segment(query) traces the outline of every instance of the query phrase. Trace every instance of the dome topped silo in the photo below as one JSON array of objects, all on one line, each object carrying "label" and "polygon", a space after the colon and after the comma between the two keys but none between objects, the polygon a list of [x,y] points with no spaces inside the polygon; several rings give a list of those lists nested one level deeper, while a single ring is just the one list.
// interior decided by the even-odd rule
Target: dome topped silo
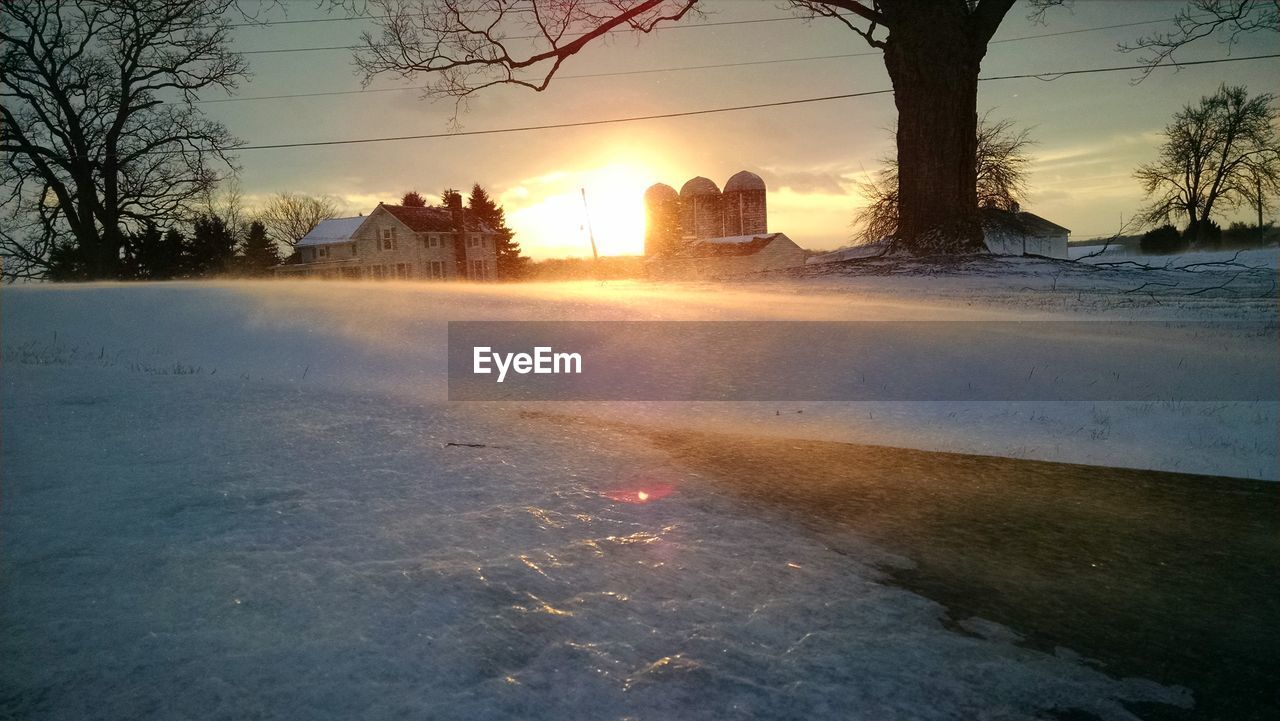
[{"label": "dome topped silo", "polygon": [[757,175],[745,170],[737,173],[728,180],[721,200],[723,219],[723,231],[725,236],[758,235],[767,233],[767,203],[765,182]]},{"label": "dome topped silo", "polygon": [[685,238],[706,238],[719,237],[723,235],[720,191],[714,182],[707,178],[699,176],[688,180],[682,187],[680,193],[682,231]]},{"label": "dome topped silo", "polygon": [[749,171],[743,170],[732,176],[726,183],[724,187],[724,193],[753,190],[765,191],[766,187],[764,182],[761,177]]},{"label": "dome topped silo", "polygon": [[660,255],[674,251],[677,247],[681,236],[680,225],[680,196],[673,188],[662,183],[656,183],[648,188],[644,194],[646,226],[645,237],[645,254],[649,256]]},{"label": "dome topped silo", "polygon": [[663,183],[656,183],[647,189],[644,194],[644,199],[646,204],[651,203],[667,202],[673,199],[678,199],[679,195],[675,189],[670,186]]},{"label": "dome topped silo", "polygon": [[680,195],[683,198],[698,195],[710,194],[715,195],[719,195],[720,191],[714,182],[705,177],[697,176],[686,182],[681,188]]}]

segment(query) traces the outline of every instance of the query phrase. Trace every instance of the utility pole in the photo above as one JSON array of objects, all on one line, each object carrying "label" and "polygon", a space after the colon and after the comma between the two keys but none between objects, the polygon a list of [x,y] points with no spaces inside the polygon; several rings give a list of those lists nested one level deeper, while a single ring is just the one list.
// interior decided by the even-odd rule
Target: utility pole
[{"label": "utility pole", "polygon": [[593,261],[598,261],[598,254],[590,218],[589,208],[585,191],[585,187],[580,188],[583,202],[587,228],[593,256]]}]

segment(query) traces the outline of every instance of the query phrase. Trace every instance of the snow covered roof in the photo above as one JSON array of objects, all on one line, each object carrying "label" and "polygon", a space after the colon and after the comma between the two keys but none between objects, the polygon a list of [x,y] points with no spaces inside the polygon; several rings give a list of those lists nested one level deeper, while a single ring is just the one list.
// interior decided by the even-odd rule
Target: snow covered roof
[{"label": "snow covered roof", "polygon": [[765,248],[776,239],[781,238],[791,240],[782,233],[770,233],[759,235],[748,235],[698,239],[694,241],[675,253],[673,257],[688,258],[752,255]]},{"label": "snow covered roof", "polygon": [[1002,230],[1023,235],[1038,236],[1053,236],[1070,233],[1069,229],[1054,223],[1032,213],[1021,211],[1011,211],[989,207],[980,208],[981,221],[984,228]]},{"label": "snow covered roof", "polygon": [[806,260],[806,265],[812,265],[830,263],[856,259],[874,257],[884,254],[887,246],[882,242],[873,243],[842,248],[829,252],[813,256]]},{"label": "snow covered roof", "polygon": [[707,238],[699,239],[700,242],[719,244],[741,244],[750,243],[759,239],[766,239],[771,240],[782,233],[771,233],[767,234],[758,234],[720,237],[716,238]]},{"label": "snow covered roof", "polygon": [[732,176],[726,183],[724,187],[724,192],[757,190],[764,191],[766,188],[764,181],[757,175],[748,171],[743,170]]},{"label": "snow covered roof", "polygon": [[311,246],[335,243],[350,242],[356,232],[366,219],[363,215],[358,217],[336,218],[323,220],[319,223],[298,242],[297,246]]}]

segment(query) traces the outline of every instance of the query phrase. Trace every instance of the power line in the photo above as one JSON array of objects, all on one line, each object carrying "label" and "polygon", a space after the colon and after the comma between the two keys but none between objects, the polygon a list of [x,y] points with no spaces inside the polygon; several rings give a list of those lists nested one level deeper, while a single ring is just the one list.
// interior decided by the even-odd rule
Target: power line
[{"label": "power line", "polygon": [[[1038,34],[992,41],[988,44],[997,44],[1068,35],[1153,24],[1167,21],[1168,17],[1151,20],[1116,24],[1089,28]],[[272,48],[238,51],[243,55],[262,55],[310,52],[347,51],[363,49],[366,45],[338,45],[336,46],[320,46],[296,48]],[[803,17],[782,17],[706,23],[696,23],[658,26],[655,30],[690,29],[721,26],[791,21],[796,20],[811,20]],[[543,39],[540,35],[506,37],[507,40]],[[839,57],[853,57],[880,54],[877,52],[866,52]],[[615,30],[605,34],[630,34],[634,30]],[[576,37],[586,33],[567,34],[566,37]]]},{"label": "power line", "polygon": [[[227,149],[228,151],[259,150],[361,144],[515,133],[554,129],[574,128],[714,114],[824,102],[892,93],[892,88],[854,93],[727,107],[628,117],[561,123],[445,133],[292,143],[253,145]],[[1021,79],[1055,80],[1067,76],[1145,69],[1145,64],[1023,74],[979,78],[979,82]],[[1266,55],[1183,62],[1176,66],[1192,66],[1280,58],[1280,53]]]},{"label": "power line", "polygon": [[[600,73],[556,75],[557,80],[581,79],[702,70],[855,58],[881,55],[879,51],[864,52],[790,58],[646,69]],[[427,90],[428,86],[407,86],[407,87],[341,91],[330,91],[224,98],[195,101],[199,104],[210,104],[300,98]],[[1017,37],[994,41],[990,44],[1017,42],[1029,40],[1151,24],[1163,21],[1161,20],[1144,21]],[[310,49],[300,49],[271,51],[267,50],[258,52],[292,52]],[[311,50],[320,50],[325,48],[311,48]],[[352,49],[360,46],[348,46]]]},{"label": "power line", "polygon": [[891,93],[893,89],[883,89],[856,93],[738,106],[619,118],[506,128],[426,134],[419,135],[277,144],[239,147],[227,150],[234,151],[326,146],[443,138],[499,134],[566,128],[572,128],[694,116],[810,103]]},{"label": "power line", "polygon": [[[673,30],[682,30],[713,27],[808,20],[813,18],[797,17],[780,17],[713,22],[661,25],[654,28],[649,32]],[[342,46],[325,46],[297,48],[249,50],[239,52],[246,55],[322,51],[355,50],[366,46],[360,45],[346,45]],[[542,35],[508,36],[502,40],[518,40],[545,39]],[[601,35],[630,34],[638,31],[631,29],[610,30]],[[579,33],[567,33],[562,37],[567,38],[579,37],[589,33],[581,32]],[[386,16],[376,16],[381,19]]]}]

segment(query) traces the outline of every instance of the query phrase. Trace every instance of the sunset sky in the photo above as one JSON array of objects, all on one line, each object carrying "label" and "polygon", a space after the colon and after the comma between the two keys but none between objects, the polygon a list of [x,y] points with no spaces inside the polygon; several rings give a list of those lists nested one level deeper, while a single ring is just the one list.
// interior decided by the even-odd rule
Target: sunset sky
[{"label": "sunset sky", "polygon": [[[526,252],[536,258],[590,255],[580,190],[585,187],[600,252],[614,254],[641,252],[641,192],[656,181],[677,187],[697,174],[721,184],[740,168],[757,172],[769,185],[769,230],[784,232],[804,248],[825,249],[848,244],[852,214],[861,203],[854,184],[891,151],[892,97],[888,94],[783,107],[571,129],[304,148],[241,151],[240,187],[252,205],[279,191],[332,195],[354,216],[415,189],[428,196],[480,182],[498,199]],[[890,85],[879,53],[832,21],[805,23],[770,1],[707,2],[707,16],[646,36],[621,36],[569,60],[548,92],[496,87],[475,97],[459,122],[468,131],[700,110],[885,89]],[[1030,127],[1036,141],[1026,208],[1072,229],[1073,240],[1113,233],[1142,203],[1132,169],[1154,157],[1163,127],[1183,104],[1213,92],[1223,81],[1246,84],[1255,94],[1274,90],[1279,59],[1161,70],[1136,85],[1136,70],[1067,77],[1050,82],[1034,79],[983,82],[978,107]],[[256,52],[355,44],[371,20],[344,20],[237,28],[236,49],[247,52],[254,76],[231,102],[207,102],[202,108],[250,145],[447,133],[454,108],[451,101],[430,102],[411,90],[252,100],[261,96],[361,90],[349,51]],[[1183,2],[1078,0],[1072,8],[1049,12],[1044,26],[1027,22],[1028,7],[1016,5],[999,31],[983,65],[983,76],[1061,71],[1135,64],[1137,56],[1116,52],[1117,44],[1164,27]],[[1231,50],[1213,40],[1201,41],[1178,55],[1184,61],[1276,52],[1275,34],[1248,35]],[[328,17],[300,0],[272,19],[304,20]],[[414,84],[384,77],[369,90],[410,87]],[[699,27],[699,23],[769,19],[778,21]],[[688,70],[700,66],[782,60],[793,61]]]}]

